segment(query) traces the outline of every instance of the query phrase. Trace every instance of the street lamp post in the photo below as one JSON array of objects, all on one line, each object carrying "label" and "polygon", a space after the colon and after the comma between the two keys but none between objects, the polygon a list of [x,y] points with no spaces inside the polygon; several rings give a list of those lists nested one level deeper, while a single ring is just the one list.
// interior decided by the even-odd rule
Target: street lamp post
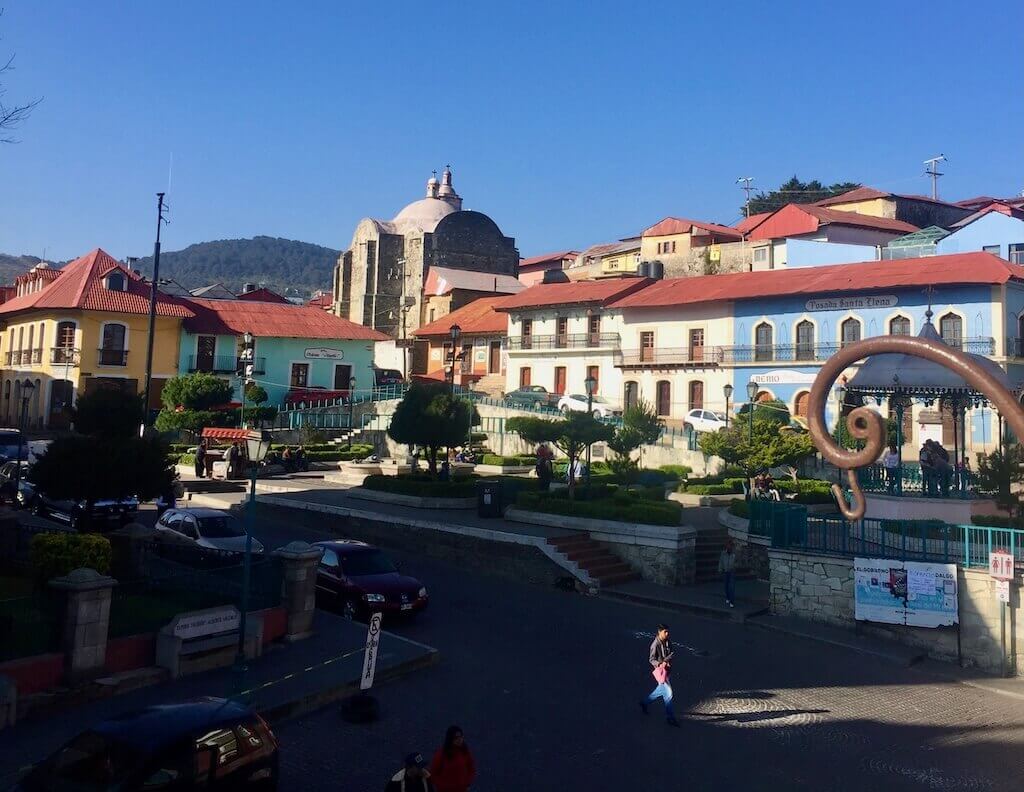
[{"label": "street lamp post", "polygon": [[725,398],[725,400],[726,430],[729,426],[730,412],[730,400],[734,389],[731,384],[728,383],[723,386],[723,391]]},{"label": "street lamp post", "polygon": [[241,676],[245,671],[245,638],[250,586],[252,542],[252,525],[255,505],[256,481],[259,463],[267,456],[271,443],[270,432],[263,430],[250,430],[246,437],[246,445],[250,477],[249,495],[244,516],[244,525],[246,536],[243,569],[239,631],[235,668],[240,689]]},{"label": "street lamp post", "polygon": [[[593,418],[593,411],[592,407],[593,401],[593,397],[598,385],[597,379],[591,375],[586,378],[584,382],[587,396],[587,410],[589,415]],[[591,477],[591,445],[588,441],[586,452],[586,472],[588,487]]]},{"label": "street lamp post", "polygon": [[[753,425],[754,403],[758,390],[758,384],[750,379],[746,387],[748,398],[748,414],[749,438],[752,448],[753,440]],[[752,487],[748,479],[747,498],[750,499]],[[748,474],[753,472],[748,470]]]},{"label": "street lamp post", "polygon": [[457,324],[450,326],[450,335],[452,347],[451,356],[450,391],[451,395],[454,396],[455,365],[457,357],[457,345],[461,335],[461,327]]},{"label": "street lamp post", "polygon": [[349,424],[348,447],[350,451],[352,447],[352,440],[355,428],[354,425],[354,407],[355,401],[356,379],[355,377],[350,377],[349,384]]},{"label": "street lamp post", "polygon": [[20,484],[23,455],[27,460],[27,453],[23,454],[25,441],[25,434],[27,430],[27,415],[29,402],[35,389],[35,385],[30,379],[26,378],[22,384],[22,398],[18,452],[17,456],[15,472],[15,484],[13,496],[13,503],[17,504],[18,497],[20,490]]}]

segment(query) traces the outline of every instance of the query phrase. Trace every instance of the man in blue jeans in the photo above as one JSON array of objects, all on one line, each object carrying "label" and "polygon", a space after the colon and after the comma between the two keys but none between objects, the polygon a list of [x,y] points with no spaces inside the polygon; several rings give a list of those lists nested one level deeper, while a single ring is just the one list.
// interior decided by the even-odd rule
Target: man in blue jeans
[{"label": "man in blue jeans", "polygon": [[660,681],[649,696],[640,702],[640,706],[644,714],[648,714],[648,705],[660,698],[664,701],[667,723],[678,728],[679,724],[675,717],[672,703],[673,694],[670,682],[671,663],[674,653],[671,647],[668,627],[664,624],[658,624],[656,636],[650,647],[649,660],[654,672],[664,669],[664,681]]},{"label": "man in blue jeans", "polygon": [[718,566],[719,573],[722,574],[725,593],[726,602],[729,608],[734,607],[735,595],[735,573],[736,559],[733,540],[729,537],[720,555]]}]

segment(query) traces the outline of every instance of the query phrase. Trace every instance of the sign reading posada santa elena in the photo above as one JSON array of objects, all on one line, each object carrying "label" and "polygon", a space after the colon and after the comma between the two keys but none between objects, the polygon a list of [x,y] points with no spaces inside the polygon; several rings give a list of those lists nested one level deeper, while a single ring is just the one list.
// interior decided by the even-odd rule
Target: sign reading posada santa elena
[{"label": "sign reading posada santa elena", "polygon": [[862,295],[860,296],[848,296],[812,299],[805,302],[805,310],[810,311],[849,310],[860,310],[874,308],[889,308],[898,305],[898,298],[894,295]]}]

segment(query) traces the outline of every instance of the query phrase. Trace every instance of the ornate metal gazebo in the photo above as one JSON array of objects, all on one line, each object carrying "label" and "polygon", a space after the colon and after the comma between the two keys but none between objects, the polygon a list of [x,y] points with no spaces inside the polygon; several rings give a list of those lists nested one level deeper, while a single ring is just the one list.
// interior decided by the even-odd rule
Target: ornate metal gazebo
[{"label": "ornate metal gazebo", "polygon": [[[869,358],[846,385],[846,393],[875,398],[880,405],[884,399],[888,401],[890,413],[896,415],[897,447],[900,458],[900,474],[896,481],[897,494],[903,494],[903,469],[902,458],[904,410],[915,401],[928,407],[937,402],[952,412],[954,444],[954,487],[962,496],[965,491],[965,481],[962,475],[965,446],[964,427],[966,410],[970,407],[979,407],[990,403],[985,394],[975,389],[956,372],[934,361],[905,353],[881,353]],[[1010,391],[1011,386],[1004,370],[984,356],[963,352],[972,364]],[[940,344],[945,343],[931,322],[932,313],[930,307],[926,314],[926,320],[917,338]],[[956,344],[946,344],[955,348]]]}]

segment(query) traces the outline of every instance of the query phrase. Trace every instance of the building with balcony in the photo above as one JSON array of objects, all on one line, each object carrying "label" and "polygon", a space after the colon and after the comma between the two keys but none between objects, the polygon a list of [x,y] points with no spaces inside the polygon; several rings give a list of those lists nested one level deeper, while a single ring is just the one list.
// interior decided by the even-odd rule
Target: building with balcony
[{"label": "building with balcony", "polygon": [[[58,270],[39,265],[15,280],[16,295],[0,305],[0,358],[4,366],[0,382],[0,418],[6,425],[19,425],[23,406],[22,387],[26,379],[34,383],[26,413],[29,428],[62,428],[68,425],[68,409],[80,393],[99,387],[118,387],[137,394],[144,389],[150,291],[149,283],[99,248]],[[153,375],[150,406],[158,408],[164,382],[177,373],[179,336],[182,321],[194,314],[183,301],[157,292]]]}]

